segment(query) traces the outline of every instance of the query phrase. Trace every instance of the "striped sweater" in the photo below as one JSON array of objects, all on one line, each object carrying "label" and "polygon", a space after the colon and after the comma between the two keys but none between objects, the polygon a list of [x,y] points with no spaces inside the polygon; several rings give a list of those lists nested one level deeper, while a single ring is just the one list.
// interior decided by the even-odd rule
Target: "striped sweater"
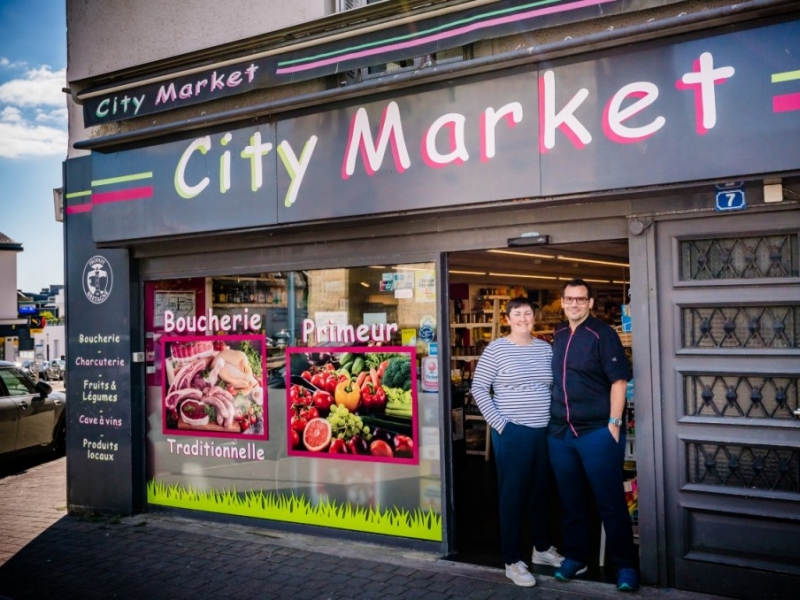
[{"label": "striped sweater", "polygon": [[551,389],[553,382],[552,363],[552,347],[546,342],[535,337],[529,346],[517,346],[505,338],[499,338],[489,344],[480,357],[474,373],[471,393],[484,417],[491,427],[501,433],[508,421],[521,425],[538,428],[547,427],[550,416]]}]

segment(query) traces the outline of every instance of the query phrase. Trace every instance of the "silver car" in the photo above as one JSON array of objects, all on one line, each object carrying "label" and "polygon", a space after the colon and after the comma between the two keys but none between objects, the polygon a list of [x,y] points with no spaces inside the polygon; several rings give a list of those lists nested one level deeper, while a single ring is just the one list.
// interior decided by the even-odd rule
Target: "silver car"
[{"label": "silver car", "polygon": [[0,361],[0,459],[18,452],[40,449],[51,449],[60,454],[64,452],[66,447],[66,416],[65,411],[66,395],[61,392],[54,392],[48,383],[41,381],[35,384],[25,373],[12,362]]}]

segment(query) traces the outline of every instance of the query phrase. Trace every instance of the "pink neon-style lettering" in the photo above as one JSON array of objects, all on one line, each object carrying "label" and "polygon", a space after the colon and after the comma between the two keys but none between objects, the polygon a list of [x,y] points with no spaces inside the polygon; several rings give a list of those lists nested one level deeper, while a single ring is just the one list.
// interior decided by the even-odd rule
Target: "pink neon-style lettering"
[{"label": "pink neon-style lettering", "polygon": [[403,133],[398,103],[392,101],[384,109],[379,127],[377,144],[374,145],[366,109],[362,107],[358,109],[351,121],[350,130],[341,172],[342,179],[347,179],[354,173],[356,160],[360,153],[364,164],[365,171],[371,176],[381,167],[387,146],[391,143],[392,152],[397,173],[401,173],[410,167],[410,161]]},{"label": "pink neon-style lettering", "polygon": [[590,133],[577,118],[574,113],[589,96],[589,91],[585,88],[580,89],[567,103],[560,111],[556,112],[555,105],[555,76],[553,71],[547,71],[539,79],[539,103],[540,123],[539,144],[542,155],[555,147],[555,133],[558,128],[573,144],[576,148],[581,149],[593,141]]},{"label": "pink neon-style lettering", "polygon": [[717,116],[715,87],[718,83],[722,83],[734,75],[735,69],[730,66],[715,68],[713,62],[713,55],[709,52],[704,52],[693,63],[693,72],[685,73],[676,83],[676,88],[680,90],[692,90],[694,93],[696,130],[699,135],[704,135],[716,125]]},{"label": "pink neon-style lettering", "polygon": [[[604,133],[611,140],[617,143],[626,144],[638,142],[650,137],[663,127],[666,121],[663,116],[658,116],[649,123],[638,127],[628,127],[623,123],[628,119],[638,114],[655,102],[659,94],[657,86],[648,82],[635,82],[622,87],[609,101],[605,107],[602,120]],[[637,98],[623,109],[622,105],[626,98]]]},{"label": "pink neon-style lettering", "polygon": [[481,162],[487,162],[496,155],[496,126],[503,119],[505,119],[509,128],[513,128],[522,121],[523,115],[522,105],[518,102],[512,102],[502,107],[496,111],[490,107],[483,112],[480,117],[480,158]]},{"label": "pink neon-style lettering", "polygon": [[[456,113],[450,113],[440,117],[432,124],[423,137],[421,144],[421,153],[424,161],[430,168],[441,168],[453,163],[460,165],[469,159],[469,155],[465,145],[464,126],[466,120],[464,116]],[[450,152],[443,154],[436,149],[436,139],[438,132],[447,128]]]}]

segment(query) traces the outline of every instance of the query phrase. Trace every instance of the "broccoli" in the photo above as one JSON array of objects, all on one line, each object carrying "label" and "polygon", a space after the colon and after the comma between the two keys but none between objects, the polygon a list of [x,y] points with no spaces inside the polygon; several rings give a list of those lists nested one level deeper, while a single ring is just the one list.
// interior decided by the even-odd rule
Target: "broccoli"
[{"label": "broccoli", "polygon": [[410,357],[405,354],[391,359],[384,372],[381,379],[382,385],[389,388],[399,388],[403,390],[410,390],[411,386],[411,370]]}]

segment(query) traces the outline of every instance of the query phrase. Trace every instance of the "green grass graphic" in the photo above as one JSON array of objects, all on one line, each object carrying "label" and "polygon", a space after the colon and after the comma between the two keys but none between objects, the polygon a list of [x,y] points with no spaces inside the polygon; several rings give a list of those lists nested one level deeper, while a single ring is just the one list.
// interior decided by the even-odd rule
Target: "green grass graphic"
[{"label": "green grass graphic", "polygon": [[218,513],[296,523],[432,541],[442,541],[442,517],[431,509],[410,511],[395,507],[385,509],[354,506],[349,503],[338,504],[334,501],[322,501],[314,507],[304,496],[265,493],[261,490],[238,493],[235,489],[199,491],[187,486],[166,483],[150,480],[147,485],[147,499],[150,504]]}]

